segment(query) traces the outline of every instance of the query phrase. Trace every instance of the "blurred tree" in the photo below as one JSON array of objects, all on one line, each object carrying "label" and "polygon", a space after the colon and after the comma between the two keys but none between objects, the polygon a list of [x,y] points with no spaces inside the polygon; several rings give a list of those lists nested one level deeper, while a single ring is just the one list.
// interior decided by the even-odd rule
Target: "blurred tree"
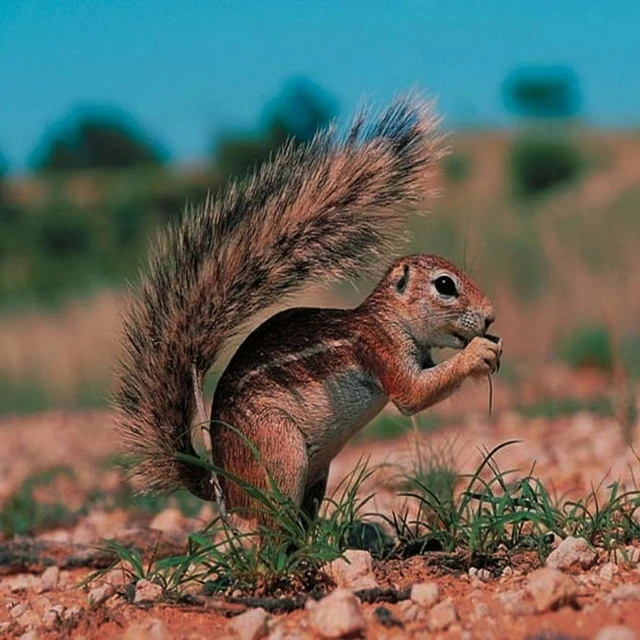
[{"label": "blurred tree", "polygon": [[161,164],[166,158],[164,153],[155,142],[151,141],[123,112],[111,110],[104,112],[94,109],[85,113],[71,116],[72,123],[61,130],[57,125],[54,132],[45,135],[43,145],[36,151],[32,164],[36,170],[47,171],[71,170],[93,168],[118,168],[145,165]]},{"label": "blurred tree", "polygon": [[581,99],[579,85],[577,77],[571,68],[562,66],[555,67],[537,66],[517,69],[508,75],[503,86],[503,98],[508,109],[515,115],[529,118],[548,119],[560,119],[574,117],[579,113],[581,106]]},{"label": "blurred tree", "polygon": [[508,75],[503,85],[503,98],[508,109],[514,114],[524,119],[524,130],[517,135],[510,150],[509,163],[514,192],[520,196],[531,197],[577,178],[584,169],[584,159],[578,142],[573,139],[568,126],[573,118],[578,115],[581,107],[581,100],[578,79],[571,68],[562,66],[553,67],[537,66],[517,69]]},{"label": "blurred tree", "polygon": [[337,112],[335,100],[315,83],[305,79],[297,79],[288,83],[283,90],[270,104],[265,110],[263,131],[256,133],[223,133],[218,139],[214,148],[214,155],[216,166],[221,177],[227,179],[232,176],[242,176],[262,163],[290,138],[296,143],[303,143],[308,141],[334,118]]},{"label": "blurred tree", "polygon": [[267,115],[268,129],[278,137],[278,134],[303,142],[309,141],[319,130],[327,126],[337,115],[337,105],[335,99],[319,86],[308,79],[300,78],[291,81],[286,85],[281,93],[267,108]]}]

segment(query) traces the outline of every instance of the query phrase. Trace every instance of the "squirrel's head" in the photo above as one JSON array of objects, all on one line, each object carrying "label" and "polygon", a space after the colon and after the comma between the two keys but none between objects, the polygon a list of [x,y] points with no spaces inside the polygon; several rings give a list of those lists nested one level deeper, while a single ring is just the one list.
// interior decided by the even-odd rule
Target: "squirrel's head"
[{"label": "squirrel's head", "polygon": [[396,261],[378,286],[374,295],[380,295],[391,304],[387,307],[421,346],[463,348],[475,337],[485,335],[495,316],[492,304],[470,277],[452,263],[437,256],[420,254],[402,258]]}]

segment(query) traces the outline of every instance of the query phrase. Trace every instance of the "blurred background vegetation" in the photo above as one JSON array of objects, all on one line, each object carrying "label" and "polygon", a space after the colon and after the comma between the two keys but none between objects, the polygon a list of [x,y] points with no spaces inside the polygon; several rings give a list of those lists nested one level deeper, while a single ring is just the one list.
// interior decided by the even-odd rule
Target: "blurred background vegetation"
[{"label": "blurred background vegetation", "polygon": [[[535,67],[516,70],[505,79],[501,95],[518,124],[509,131],[463,130],[451,134],[453,152],[442,162],[442,194],[427,216],[414,218],[411,250],[436,252],[462,264],[495,300],[499,318],[496,328],[503,334],[512,364],[503,375],[514,376],[544,360],[557,359],[574,368],[589,367],[610,373],[622,367],[628,376],[640,376],[640,289],[635,281],[640,273],[640,215],[640,133],[587,130],[580,123],[581,99],[578,79],[570,69]],[[192,214],[188,205],[198,203],[233,177],[240,179],[275,152],[290,137],[301,145],[341,113],[334,98],[310,80],[300,79],[289,82],[266,106],[260,125],[251,131],[225,131],[212,140],[210,162],[189,168],[171,166],[162,144],[123,112],[95,107],[74,111],[45,133],[33,155],[28,176],[8,176],[6,163],[0,161],[0,414],[50,408],[104,405],[109,390],[110,370],[117,356],[119,319],[128,280],[133,280],[156,230],[177,216]],[[358,300],[352,288],[341,287],[330,295],[348,304]]]}]

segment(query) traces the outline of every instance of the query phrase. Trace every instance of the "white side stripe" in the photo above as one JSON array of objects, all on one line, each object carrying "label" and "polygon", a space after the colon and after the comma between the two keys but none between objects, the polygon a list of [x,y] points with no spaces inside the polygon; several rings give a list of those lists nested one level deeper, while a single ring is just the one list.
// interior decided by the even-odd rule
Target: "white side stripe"
[{"label": "white side stripe", "polygon": [[353,345],[354,339],[339,339],[326,342],[302,350],[298,352],[285,355],[275,359],[269,362],[258,366],[247,373],[238,384],[237,389],[241,390],[244,385],[253,377],[271,368],[293,363],[307,358],[333,349]]}]

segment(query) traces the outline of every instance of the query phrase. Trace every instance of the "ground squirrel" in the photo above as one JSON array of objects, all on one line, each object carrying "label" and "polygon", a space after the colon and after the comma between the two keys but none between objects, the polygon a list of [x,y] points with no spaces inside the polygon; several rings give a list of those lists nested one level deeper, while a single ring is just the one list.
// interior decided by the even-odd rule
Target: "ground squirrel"
[{"label": "ground squirrel", "polygon": [[[307,284],[360,275],[378,265],[400,234],[409,206],[423,201],[432,193],[434,173],[442,148],[430,103],[415,98],[398,100],[376,117],[358,116],[344,137],[332,128],[303,145],[288,144],[248,180],[233,184],[167,230],[151,255],[149,267],[125,320],[124,349],[115,401],[119,428],[129,452],[137,458],[135,472],[149,490],[185,487],[202,499],[219,501],[229,509],[252,517],[250,498],[234,484],[176,456],[177,452],[195,455],[191,432],[203,380],[225,341],[237,333],[249,318]],[[486,376],[498,367],[502,346],[485,335],[495,315],[491,304],[469,277],[451,263],[431,255],[414,255],[397,259],[364,303],[352,310],[295,308],[273,316],[247,337],[230,361],[215,390],[209,425],[213,463],[263,489],[269,472],[282,491],[312,517],[324,495],[330,463],[347,441],[391,401],[405,414],[414,414],[448,397],[467,377]],[[453,347],[461,351],[437,366],[430,357],[432,347]],[[247,439],[258,449],[259,459],[247,444]]]}]

